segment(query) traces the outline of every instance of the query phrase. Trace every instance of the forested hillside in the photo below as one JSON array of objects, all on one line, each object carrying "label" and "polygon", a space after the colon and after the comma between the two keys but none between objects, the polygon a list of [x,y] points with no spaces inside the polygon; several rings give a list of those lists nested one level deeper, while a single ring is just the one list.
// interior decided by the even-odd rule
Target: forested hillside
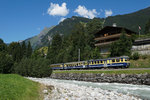
[{"label": "forested hillside", "polygon": [[114,23],[118,24],[116,25],[119,26],[124,27],[133,31],[138,32],[139,25],[141,28],[142,35],[143,33],[144,35],[145,27],[146,24],[150,18],[150,6],[149,8],[143,9],[139,11],[133,13],[122,15],[112,16],[107,18],[105,22],[104,26],[110,26]]},{"label": "forested hillside", "polygon": [[86,18],[73,16],[73,17],[65,19],[63,22],[61,22],[46,34],[46,36],[42,39],[42,43],[41,46],[45,46],[49,44],[49,40],[50,42],[52,37],[54,34],[66,35],[70,34],[73,30],[75,25],[79,23],[86,23],[90,21],[90,19]]}]

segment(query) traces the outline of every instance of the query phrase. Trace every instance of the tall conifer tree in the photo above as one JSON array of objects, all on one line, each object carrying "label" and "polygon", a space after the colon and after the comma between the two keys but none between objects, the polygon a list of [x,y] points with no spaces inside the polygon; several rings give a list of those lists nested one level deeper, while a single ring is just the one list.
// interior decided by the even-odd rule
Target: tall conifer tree
[{"label": "tall conifer tree", "polygon": [[21,46],[22,52],[22,56],[25,57],[26,57],[26,52],[27,54],[26,50],[27,51],[26,45],[24,40]]},{"label": "tall conifer tree", "polygon": [[28,42],[27,51],[27,58],[30,58],[32,54],[32,48],[30,42]]},{"label": "tall conifer tree", "polygon": [[126,34],[125,30],[122,30],[122,32],[119,40],[111,44],[110,52],[111,52],[110,56],[112,57],[121,56],[125,56],[123,55],[130,56],[131,52],[132,42],[131,38],[127,37]]}]

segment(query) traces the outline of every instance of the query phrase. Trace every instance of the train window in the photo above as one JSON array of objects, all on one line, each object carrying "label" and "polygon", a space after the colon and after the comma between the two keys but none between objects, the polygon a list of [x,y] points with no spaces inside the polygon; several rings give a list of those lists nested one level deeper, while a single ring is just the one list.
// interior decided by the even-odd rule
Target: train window
[{"label": "train window", "polygon": [[116,59],[116,62],[119,62],[120,59]]},{"label": "train window", "polygon": [[85,62],[84,65],[87,65],[87,62]]},{"label": "train window", "polygon": [[103,63],[103,61],[100,62]]},{"label": "train window", "polygon": [[99,61],[97,61],[97,64],[99,64]]},{"label": "train window", "polygon": [[112,62],[115,62],[115,59],[112,59]]},{"label": "train window", "polygon": [[93,65],[93,60],[92,63]]},{"label": "train window", "polygon": [[125,61],[129,61],[130,60],[126,58]]},{"label": "train window", "polygon": [[95,61],[95,64],[97,64],[97,61]]},{"label": "train window", "polygon": [[92,64],[92,62],[89,63]]},{"label": "train window", "polygon": [[112,60],[110,60],[110,63],[112,63]]},{"label": "train window", "polygon": [[121,58],[121,62],[123,62],[123,58]]}]

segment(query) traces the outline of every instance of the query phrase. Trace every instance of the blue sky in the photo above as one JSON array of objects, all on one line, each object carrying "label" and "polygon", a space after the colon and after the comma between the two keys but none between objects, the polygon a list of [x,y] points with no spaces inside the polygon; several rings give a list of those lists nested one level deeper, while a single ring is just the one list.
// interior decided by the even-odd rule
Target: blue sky
[{"label": "blue sky", "polygon": [[101,17],[114,16],[120,14],[120,15],[134,12],[145,8],[150,7],[150,0],[0,0],[0,37],[5,41],[3,42],[9,43],[13,41],[16,41],[23,40],[36,35],[40,33],[41,30],[45,27],[49,27],[55,25],[56,25],[62,20],[66,18],[69,18],[73,16],[80,16],[89,18],[98,17],[103,18]]}]

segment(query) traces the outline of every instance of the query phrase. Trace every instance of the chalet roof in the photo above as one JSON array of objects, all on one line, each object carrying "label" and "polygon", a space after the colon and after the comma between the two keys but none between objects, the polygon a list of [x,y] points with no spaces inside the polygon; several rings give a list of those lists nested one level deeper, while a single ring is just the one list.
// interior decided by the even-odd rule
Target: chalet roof
[{"label": "chalet roof", "polygon": [[127,32],[126,33],[130,34],[135,33],[136,35],[136,32],[130,30],[123,27],[115,27],[111,26],[107,26],[105,27],[101,30],[95,34],[95,36],[107,33],[121,33],[123,29]]}]

